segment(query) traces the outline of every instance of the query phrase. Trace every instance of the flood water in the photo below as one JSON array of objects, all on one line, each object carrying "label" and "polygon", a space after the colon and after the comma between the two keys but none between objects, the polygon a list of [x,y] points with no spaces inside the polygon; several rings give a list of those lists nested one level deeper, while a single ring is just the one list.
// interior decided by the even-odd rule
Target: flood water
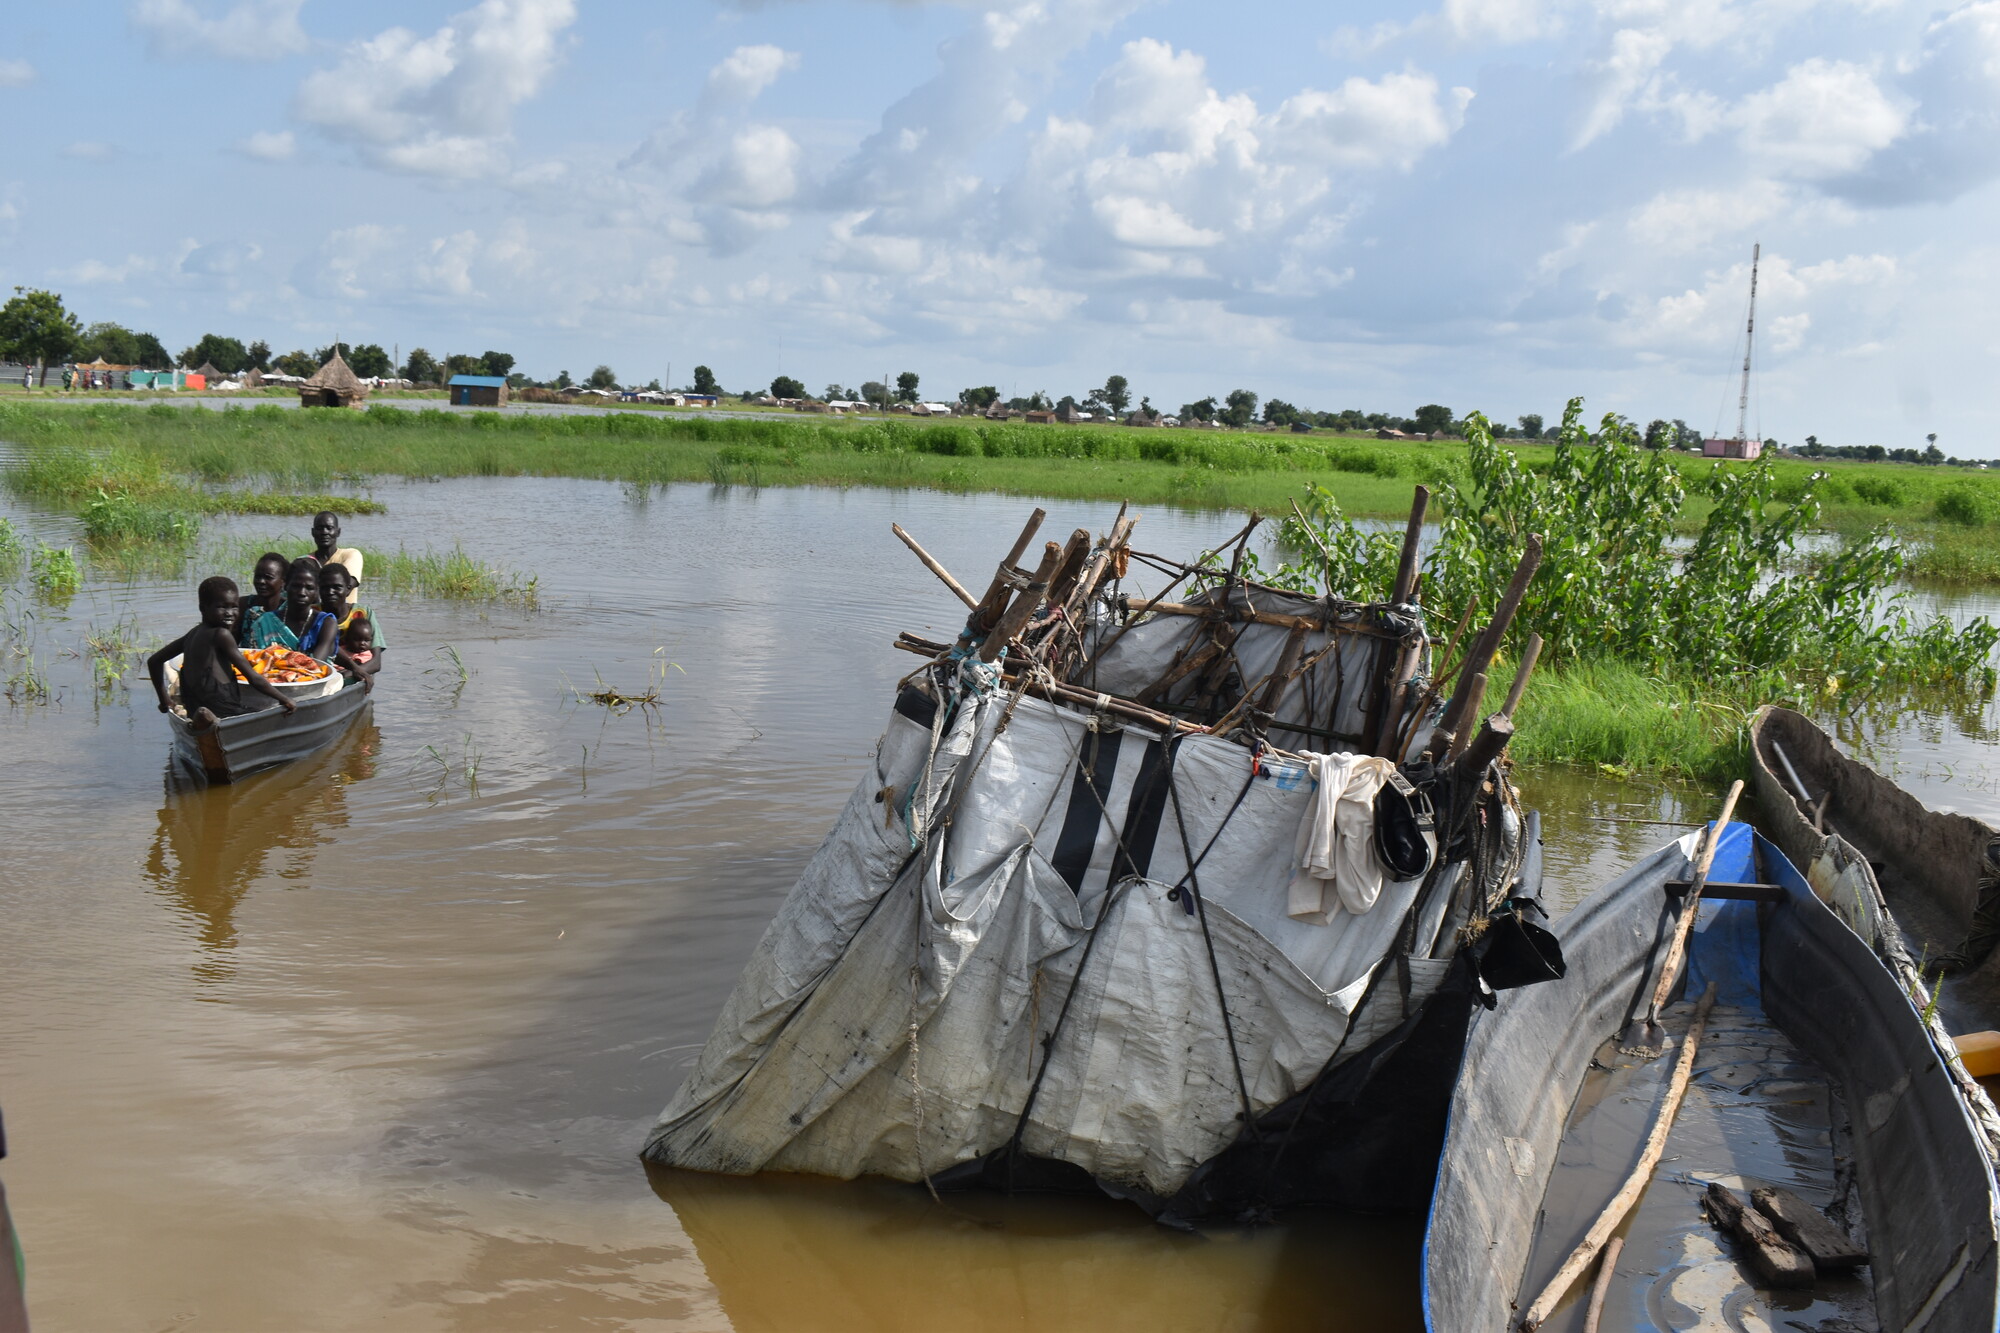
[{"label": "flood water", "polygon": [[[767,920],[860,774],[911,658],[889,647],[898,629],[949,638],[963,611],[889,533],[899,520],[968,583],[981,583],[1026,516],[1027,502],[915,492],[678,487],[644,493],[597,482],[474,479],[375,485],[390,512],[350,522],[349,541],[375,548],[452,546],[539,579],[538,609],[366,596],[391,647],[370,712],[331,753],[226,789],[179,780],[142,668],[99,690],[82,640],[123,621],[148,648],[193,624],[200,566],[123,580],[94,577],[65,608],[38,605],[16,583],[0,606],[0,680],[32,661],[58,697],[0,709],[0,807],[11,831],[0,867],[4,1178],[27,1252],[30,1305],[39,1329],[426,1329],[845,1330],[1417,1328],[1421,1221],[1323,1218],[1196,1238],[1169,1233],[1113,1202],[930,1197],[899,1184],[647,1173],[636,1156]],[[1565,904],[1678,829],[1602,819],[1683,819],[1709,796],[1573,774],[1524,774],[1524,795],[1545,811],[1552,898]],[[1885,733],[1903,767],[1968,811],[2000,808],[1976,719],[1918,717]],[[1137,544],[1179,556],[1221,539],[1240,518],[1148,511]],[[617,716],[575,696],[600,680],[629,694],[657,685],[661,704]],[[1108,528],[1114,506],[1053,503],[1046,533]],[[292,533],[281,549],[305,550],[304,523],[255,518],[211,535]],[[73,540],[64,521],[11,508],[16,524],[58,543]]]}]

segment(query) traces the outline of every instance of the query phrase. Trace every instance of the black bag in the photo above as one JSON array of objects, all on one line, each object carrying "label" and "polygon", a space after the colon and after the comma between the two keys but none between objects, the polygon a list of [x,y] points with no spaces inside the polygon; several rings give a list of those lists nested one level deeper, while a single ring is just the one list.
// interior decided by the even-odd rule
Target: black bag
[{"label": "black bag", "polygon": [[1399,881],[1417,878],[1428,872],[1435,858],[1437,846],[1435,813],[1428,795],[1399,772],[1392,772],[1376,797],[1374,808],[1374,841],[1378,856],[1392,878]]},{"label": "black bag", "polygon": [[[1490,918],[1488,927],[1472,945],[1470,950],[1480,975],[1488,988],[1497,991],[1559,979],[1567,973],[1559,939],[1546,929],[1528,920],[1519,904]],[[1539,906],[1528,900],[1525,905],[1539,912]]]}]

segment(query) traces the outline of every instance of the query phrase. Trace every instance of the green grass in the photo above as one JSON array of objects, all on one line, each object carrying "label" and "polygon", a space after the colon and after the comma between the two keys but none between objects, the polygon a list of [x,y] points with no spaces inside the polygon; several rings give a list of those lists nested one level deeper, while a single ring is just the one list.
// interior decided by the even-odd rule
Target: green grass
[{"label": "green grass", "polygon": [[71,548],[57,548],[38,543],[31,562],[31,580],[38,594],[45,600],[62,601],[74,595],[82,585],[82,573]]},{"label": "green grass", "polygon": [[[506,603],[529,609],[539,608],[539,580],[535,575],[487,564],[455,545],[443,553],[432,548],[414,553],[403,547],[394,552],[360,546],[365,574],[360,598],[363,605],[378,596],[419,596],[465,602]],[[255,561],[266,551],[290,552],[299,545],[296,535],[236,536],[204,546],[195,559],[199,574],[224,573],[237,580],[240,588],[248,588]]]},{"label": "green grass", "polygon": [[[1558,765],[1598,769],[1620,776],[1676,776],[1712,781],[1742,774],[1747,757],[1747,718],[1761,700],[1727,682],[1665,677],[1622,662],[1596,661],[1536,673],[1517,713],[1517,734],[1509,749],[1517,761],[1529,765]],[[1483,712],[1499,708],[1512,670],[1497,670]]]},{"label": "green grass", "polygon": [[8,569],[16,565],[24,553],[24,546],[21,536],[11,521],[4,516],[0,516],[0,570]]}]

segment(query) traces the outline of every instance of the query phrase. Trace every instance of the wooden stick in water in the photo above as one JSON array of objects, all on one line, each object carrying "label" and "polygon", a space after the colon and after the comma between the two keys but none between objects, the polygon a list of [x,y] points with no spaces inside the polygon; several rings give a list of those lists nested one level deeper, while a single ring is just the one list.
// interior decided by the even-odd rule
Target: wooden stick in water
[{"label": "wooden stick in water", "polygon": [[1656,1115],[1636,1166],[1559,1270],[1528,1309],[1518,1325],[1522,1333],[1531,1333],[1545,1323],[1568,1290],[1589,1266],[1644,1191],[1664,1151],[1668,1135],[1684,1097],[1694,1061],[1717,990],[1712,982],[1702,997],[1681,1048],[1665,1098]]},{"label": "wooden stick in water", "polygon": [[1538,634],[1532,634],[1500,713],[1511,719],[1522,699],[1543,647],[1543,638]]},{"label": "wooden stick in water", "polygon": [[1632,1024],[1620,1039],[1620,1053],[1651,1059],[1665,1052],[1665,1036],[1658,1022],[1658,1016],[1672,990],[1699,907],[1700,897],[1722,837],[1730,821],[1744,784],[1739,778],[1730,787],[1718,819],[1710,829],[1698,852],[1694,875],[1682,906],[1648,1010],[1644,1018]]},{"label": "wooden stick in water", "polygon": [[1616,1262],[1623,1245],[1623,1238],[1614,1236],[1606,1245],[1599,1266],[1598,1274],[1592,1288],[1582,1333],[1598,1333],[1603,1309]]},{"label": "wooden stick in water", "polygon": [[899,524],[892,523],[892,531],[919,559],[929,570],[935,574],[968,609],[976,608],[979,602],[933,557]]}]

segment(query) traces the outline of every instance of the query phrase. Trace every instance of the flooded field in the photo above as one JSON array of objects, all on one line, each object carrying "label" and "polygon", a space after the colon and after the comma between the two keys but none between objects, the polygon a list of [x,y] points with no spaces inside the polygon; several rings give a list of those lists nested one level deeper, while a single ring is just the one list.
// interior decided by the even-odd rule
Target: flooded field
[{"label": "flooded field", "polygon": [[[1416,1329],[1420,1222],[1319,1218],[1261,1230],[1185,1238],[1111,1202],[952,1199],[888,1184],[647,1174],[635,1156],[774,907],[835,817],[915,659],[889,647],[899,629],[949,638],[962,609],[889,533],[899,520],[966,581],[980,580],[1017,531],[1027,502],[920,492],[623,488],[594,482],[491,479],[375,486],[389,513],[350,522],[348,537],[373,548],[452,546],[540,580],[538,608],[369,597],[391,650],[370,713],[332,753],[227,789],[177,779],[142,666],[102,686],[85,639],[118,626],[147,649],[194,624],[197,567],[89,582],[63,607],[8,590],[0,680],[31,664],[53,695],[0,708],[0,807],[12,830],[0,882],[9,945],[1,975],[0,1101],[9,1135],[5,1179],[27,1250],[30,1303],[40,1329],[837,1329]],[[1705,817],[1709,796],[1574,774],[1529,774],[1520,785],[1545,814],[1553,900],[1565,904],[1677,830],[1622,820]],[[1914,713],[1866,738],[1931,803],[2000,816],[2000,775],[1983,744],[1992,718]],[[1140,523],[1137,546],[1181,555],[1222,538],[1240,519],[1153,511]],[[582,697],[599,682],[630,694],[658,686],[661,704],[615,716]],[[307,550],[304,523],[261,518],[211,533],[286,537],[282,550]],[[1108,527],[1114,506],[1051,505],[1050,530]],[[66,522],[11,508],[16,524],[51,541],[73,541]]]}]

